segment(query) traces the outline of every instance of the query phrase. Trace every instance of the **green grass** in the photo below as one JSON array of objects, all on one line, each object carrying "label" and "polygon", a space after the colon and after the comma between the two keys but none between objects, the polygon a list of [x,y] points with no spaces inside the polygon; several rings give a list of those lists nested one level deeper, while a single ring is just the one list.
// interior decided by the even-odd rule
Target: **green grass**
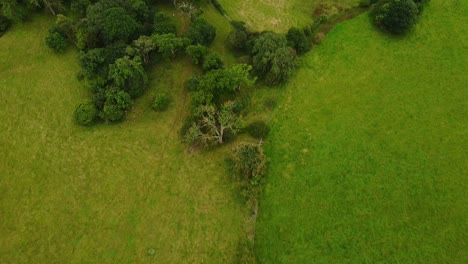
[{"label": "green grass", "polygon": [[235,0],[217,0],[222,5],[228,16],[235,20],[240,20],[245,21],[250,28],[256,31],[268,30],[278,32],[286,32],[290,27],[297,26],[303,26],[310,25],[316,9],[321,5],[330,12],[336,11],[341,8],[345,8],[356,5],[360,1],[356,0],[342,0],[338,1],[332,0]]},{"label": "green grass", "polygon": [[414,32],[403,38],[392,38],[378,32],[371,26],[365,14],[338,26],[319,47],[305,57],[302,68],[287,86],[275,115],[270,139],[266,146],[270,169],[260,206],[260,215],[257,224],[256,251],[262,263],[467,263],[468,205],[467,188],[468,110],[468,37],[467,22],[468,5],[466,1],[432,1]]},{"label": "green grass", "polygon": [[[73,124],[72,115],[75,106],[83,100],[88,99],[89,95],[75,77],[79,70],[76,51],[70,48],[64,55],[55,55],[45,47],[43,39],[52,20],[37,16],[32,22],[16,26],[0,39],[0,194],[0,258],[2,263],[171,263],[232,263],[239,239],[243,239],[243,209],[237,198],[231,181],[224,171],[224,157],[229,148],[188,154],[185,147],[179,143],[178,133],[189,102],[182,83],[192,74],[191,63],[183,59],[164,65],[160,64],[150,72],[151,82],[150,88],[142,98],[138,99],[127,119],[122,123],[113,125],[99,124],[88,129]],[[157,113],[150,110],[152,94],[157,91],[166,91],[174,100],[167,112]]]}]

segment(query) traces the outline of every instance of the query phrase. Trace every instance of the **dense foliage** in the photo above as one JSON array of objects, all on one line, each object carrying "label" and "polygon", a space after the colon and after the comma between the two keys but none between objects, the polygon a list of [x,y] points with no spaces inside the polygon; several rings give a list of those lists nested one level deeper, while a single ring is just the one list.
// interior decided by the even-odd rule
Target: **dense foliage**
[{"label": "dense foliage", "polygon": [[287,46],[287,40],[284,35],[272,33],[265,33],[256,39],[252,50],[253,58],[253,65],[255,73],[260,77],[264,79],[265,83],[269,85],[275,85],[283,83],[292,75],[296,65],[296,52],[291,47]]},{"label": "dense foliage", "polygon": [[376,4],[371,13],[372,21],[373,19],[374,24],[380,28],[393,34],[402,34],[409,31],[416,23],[418,18],[419,11],[418,7],[413,0],[382,0]]}]

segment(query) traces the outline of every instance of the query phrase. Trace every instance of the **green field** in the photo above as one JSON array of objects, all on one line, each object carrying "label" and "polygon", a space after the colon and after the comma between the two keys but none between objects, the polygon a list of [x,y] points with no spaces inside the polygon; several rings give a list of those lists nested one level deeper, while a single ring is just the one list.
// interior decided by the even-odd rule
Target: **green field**
[{"label": "green field", "polygon": [[467,1],[449,1],[433,0],[413,33],[402,38],[392,38],[378,32],[370,25],[368,17],[364,15],[340,25],[332,31],[323,44],[305,57],[301,69],[287,86],[273,121],[272,135],[266,147],[270,162],[269,174],[260,205],[260,215],[257,224],[256,251],[261,263],[467,263],[468,207],[467,153],[468,145],[468,54]]},{"label": "green field", "polygon": [[286,32],[290,27],[297,26],[303,26],[310,25],[312,21],[317,8],[322,9],[327,13],[333,12],[337,12],[341,9],[356,5],[360,0],[271,0],[217,0],[222,5],[228,16],[235,20],[245,21],[250,28],[256,31],[270,30],[277,32]]},{"label": "green field", "polygon": [[[52,20],[37,16],[33,21],[13,28],[0,39],[0,158],[0,258],[2,263],[110,263],[232,263],[239,239],[243,239],[243,205],[238,202],[232,182],[224,171],[224,155],[230,148],[188,154],[185,146],[179,143],[178,133],[190,101],[182,84],[192,73],[191,62],[184,60],[159,65],[150,71],[151,87],[142,98],[138,99],[130,114],[124,122],[115,125],[103,124],[84,128],[74,124],[72,114],[76,105],[90,96],[76,79],[79,69],[76,51],[70,48],[64,55],[56,55],[46,48],[43,39]],[[153,92],[168,91],[174,100],[168,111],[163,113],[152,112],[149,108]]]}]

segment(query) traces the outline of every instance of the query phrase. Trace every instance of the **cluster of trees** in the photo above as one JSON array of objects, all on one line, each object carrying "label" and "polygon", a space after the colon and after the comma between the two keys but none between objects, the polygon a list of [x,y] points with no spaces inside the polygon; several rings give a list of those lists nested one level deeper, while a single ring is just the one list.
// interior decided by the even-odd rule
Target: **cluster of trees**
[{"label": "cluster of trees", "polygon": [[[93,94],[92,99],[80,104],[76,109],[74,115],[76,122],[83,125],[90,125],[99,119],[111,122],[121,121],[132,105],[132,99],[143,94],[148,83],[146,69],[154,62],[154,58],[161,60],[171,59],[186,52],[188,46],[195,46],[208,45],[213,41],[216,35],[215,28],[202,18],[193,18],[191,25],[184,34],[179,35],[174,21],[168,16],[163,13],[159,12],[142,0],[103,0],[97,1],[81,0],[71,2],[72,7],[82,16],[76,19],[71,19],[61,14],[57,15],[56,23],[51,27],[45,41],[48,47],[58,52],[64,51],[68,45],[73,44],[80,50],[79,62],[81,67],[81,72],[79,76]],[[169,100],[166,96],[157,95],[152,106],[157,111],[161,111],[167,108]],[[206,69],[212,69],[217,68],[216,64],[217,60],[211,56],[206,56]],[[178,4],[176,0],[170,3]]]},{"label": "cluster of trees", "polygon": [[417,23],[418,19],[424,8],[429,2],[429,0],[379,0],[381,1],[372,0],[377,3],[373,7],[370,14],[372,20],[375,25],[383,30],[393,34],[403,34],[407,32]]},{"label": "cluster of trees", "polygon": [[310,50],[311,46],[311,42],[303,29],[297,28],[291,28],[286,35],[272,32],[265,32],[259,33],[249,31],[244,22],[235,21],[231,22],[234,28],[228,36],[227,42],[231,49],[236,52],[245,54],[251,58],[254,74],[267,85],[278,85],[286,82],[295,70],[297,56]]}]

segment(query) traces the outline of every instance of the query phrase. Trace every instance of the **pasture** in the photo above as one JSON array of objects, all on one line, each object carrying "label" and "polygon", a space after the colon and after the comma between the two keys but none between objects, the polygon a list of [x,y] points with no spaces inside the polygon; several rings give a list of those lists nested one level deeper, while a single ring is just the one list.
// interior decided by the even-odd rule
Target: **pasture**
[{"label": "pasture", "polygon": [[368,16],[364,14],[335,28],[322,44],[304,58],[301,68],[291,82],[285,86],[281,101],[274,115],[270,140],[266,145],[270,168],[260,205],[260,215],[257,224],[256,250],[260,263],[466,263],[468,259],[466,248],[468,213],[467,151],[468,65],[466,16],[468,9],[467,1],[432,1],[415,30],[403,38],[394,38],[378,32],[369,22]]},{"label": "pasture", "polygon": [[[71,48],[60,56],[45,48],[44,37],[53,19],[40,16],[25,24],[16,26],[0,39],[0,121],[0,234],[0,254],[2,263],[50,263],[51,259],[58,263],[233,263],[239,239],[243,239],[243,205],[238,202],[233,185],[224,168],[225,149],[189,154],[185,146],[180,143],[178,134],[190,101],[182,84],[193,73],[190,60],[183,59],[157,66],[149,73],[151,84],[144,96],[138,99],[126,120],[118,124],[99,124],[92,127],[81,127],[73,123],[72,113],[76,105],[89,97],[88,93],[76,79],[79,69],[76,51]],[[156,91],[166,91],[173,99],[168,112],[157,113],[150,110],[152,95]]]}]

